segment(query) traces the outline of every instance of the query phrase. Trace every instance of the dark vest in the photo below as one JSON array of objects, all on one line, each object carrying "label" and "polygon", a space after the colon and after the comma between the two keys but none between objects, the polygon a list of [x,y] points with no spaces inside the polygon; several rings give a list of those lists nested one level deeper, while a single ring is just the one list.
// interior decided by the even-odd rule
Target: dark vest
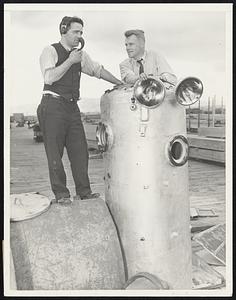
[{"label": "dark vest", "polygon": [[[80,95],[79,89],[80,89],[81,66],[81,63],[77,63],[72,65],[69,69],[59,80],[52,83],[52,85],[46,84],[44,84],[44,90],[49,90],[58,94],[63,97],[67,99],[73,99],[78,100]],[[60,44],[62,43],[56,43],[51,45],[56,49],[58,57],[58,62],[56,63],[56,67],[60,65],[68,58],[70,53]]]}]

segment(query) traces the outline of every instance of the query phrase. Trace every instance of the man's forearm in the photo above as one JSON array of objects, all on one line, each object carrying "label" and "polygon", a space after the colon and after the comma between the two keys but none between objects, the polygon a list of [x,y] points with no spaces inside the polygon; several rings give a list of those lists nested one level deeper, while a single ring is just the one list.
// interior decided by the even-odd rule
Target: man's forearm
[{"label": "man's forearm", "polygon": [[45,77],[45,82],[49,84],[51,84],[56,81],[57,81],[68,71],[72,64],[72,63],[68,58],[67,60],[62,63],[62,64],[57,67],[50,69],[46,70]]},{"label": "man's forearm", "polygon": [[102,68],[101,73],[101,78],[104,80],[114,84],[122,84],[123,82],[118,79],[114,76],[108,71],[106,69]]},{"label": "man's forearm", "polygon": [[137,76],[134,74],[127,74],[127,75],[124,79],[125,83],[130,84],[134,84],[139,78],[139,76]]}]

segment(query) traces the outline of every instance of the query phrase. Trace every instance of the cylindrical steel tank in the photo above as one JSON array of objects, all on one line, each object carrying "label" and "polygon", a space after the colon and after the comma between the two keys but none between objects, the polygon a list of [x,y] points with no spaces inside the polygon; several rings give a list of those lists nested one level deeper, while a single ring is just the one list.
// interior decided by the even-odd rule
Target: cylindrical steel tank
[{"label": "cylindrical steel tank", "polygon": [[115,289],[121,289],[124,285],[125,281],[123,261],[120,246],[117,235],[116,229],[104,200],[100,198],[80,201],[74,201],[72,205],[67,206],[63,206],[59,204],[52,204],[47,211],[36,217],[22,221],[15,222],[11,222],[11,246],[14,262],[16,282],[18,290],[48,290]]},{"label": "cylindrical steel tank", "polygon": [[97,129],[98,144],[104,152],[105,176],[105,198],[118,229],[126,268],[126,280],[144,272],[165,282],[170,289],[191,289],[192,284],[191,265],[190,209],[189,194],[188,166],[187,162],[188,154],[188,146],[186,132],[186,119],[184,107],[177,102],[174,88],[159,91],[164,98],[158,105],[149,107],[141,104],[135,100],[133,87],[127,86],[121,86],[105,93],[101,99],[101,122]]}]

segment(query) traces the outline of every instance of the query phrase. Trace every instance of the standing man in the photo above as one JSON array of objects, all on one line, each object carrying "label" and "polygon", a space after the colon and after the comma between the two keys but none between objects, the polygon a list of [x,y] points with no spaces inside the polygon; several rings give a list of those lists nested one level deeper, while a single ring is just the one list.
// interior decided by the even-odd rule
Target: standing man
[{"label": "standing man", "polygon": [[171,68],[163,56],[153,51],[149,51],[145,50],[145,40],[144,31],[140,30],[129,30],[124,33],[126,39],[125,40],[126,51],[127,51],[129,58],[120,63],[120,67],[121,77],[124,82],[129,84],[133,84],[139,79],[147,79],[148,76],[156,77],[167,83],[164,85],[168,87],[168,82],[171,84],[176,84],[177,79],[173,72]]},{"label": "standing man", "polygon": [[98,63],[93,61],[85,51],[79,51],[73,48],[80,44],[84,23],[80,18],[67,16],[62,19],[59,27],[61,38],[60,42],[47,46],[43,51],[40,57],[40,65],[44,80],[43,96],[37,111],[39,121],[42,132],[48,162],[51,187],[57,202],[67,204],[72,202],[73,198],[70,197],[70,193],[66,185],[66,176],[62,161],[64,147],[66,147],[71,166],[72,173],[75,184],[76,192],[75,199],[88,199],[100,197],[100,193],[92,193],[88,173],[88,155],[87,144],[83,125],[81,120],[80,111],[77,102],[79,100],[80,80],[81,72],[91,76],[103,79],[115,85],[123,83],[115,77]]}]

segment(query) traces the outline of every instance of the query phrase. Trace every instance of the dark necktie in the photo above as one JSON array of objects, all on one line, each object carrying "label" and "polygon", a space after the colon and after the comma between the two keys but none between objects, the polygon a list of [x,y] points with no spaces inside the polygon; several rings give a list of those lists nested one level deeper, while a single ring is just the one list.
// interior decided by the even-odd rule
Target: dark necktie
[{"label": "dark necktie", "polygon": [[143,59],[139,59],[141,60],[137,60],[137,62],[140,66],[139,67],[139,75],[142,73],[144,73],[144,69],[143,62],[142,64]]}]

